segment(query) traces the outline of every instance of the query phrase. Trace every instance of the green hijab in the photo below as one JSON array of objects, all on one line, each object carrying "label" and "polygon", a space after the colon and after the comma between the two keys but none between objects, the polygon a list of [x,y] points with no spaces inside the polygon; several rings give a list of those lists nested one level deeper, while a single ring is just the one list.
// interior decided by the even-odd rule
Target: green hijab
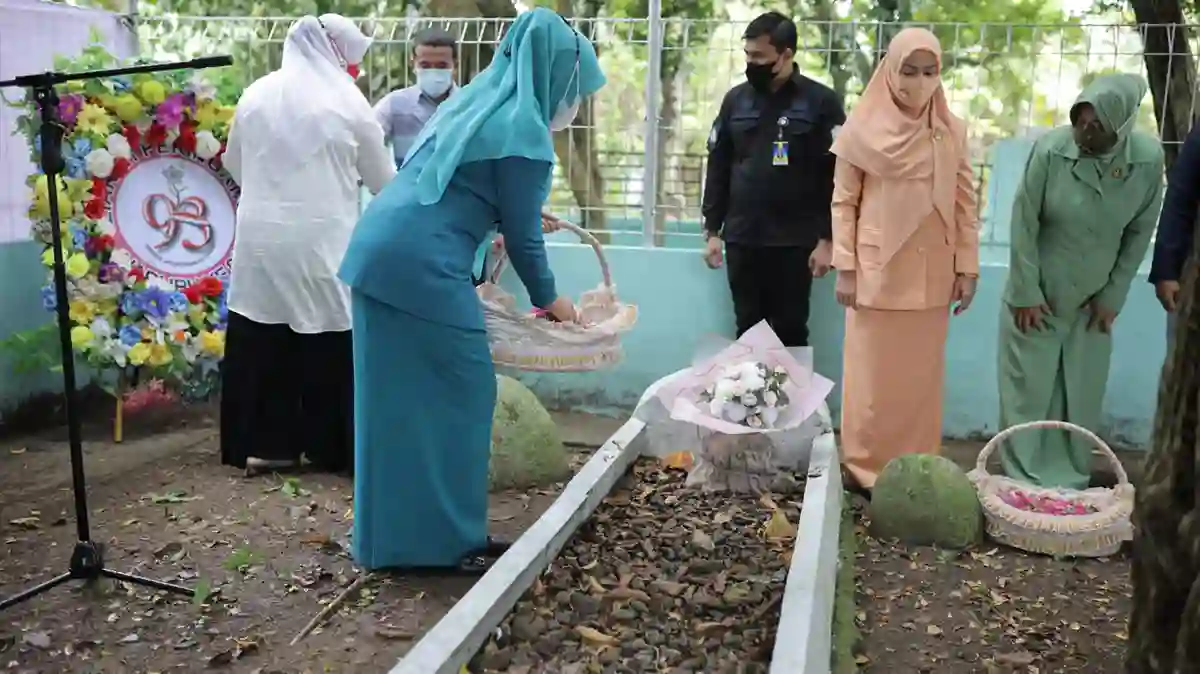
[{"label": "green hijab", "polygon": [[443,103],[412,144],[406,159],[413,157],[426,143],[434,143],[432,155],[422,168],[417,181],[417,195],[420,203],[428,205],[440,201],[454,173],[462,163],[519,156],[552,163],[556,158],[549,124],[561,102],[566,104],[592,96],[606,81],[592,44],[555,12],[545,8],[535,8],[521,14],[509,28],[488,68]]},{"label": "green hijab", "polygon": [[1128,161],[1128,140],[1134,129],[1141,104],[1148,90],[1147,82],[1140,76],[1122,73],[1098,75],[1083,90],[1077,98],[1072,108],[1072,122],[1078,106],[1086,103],[1091,105],[1105,131],[1116,134],[1117,140],[1110,150],[1095,157],[1103,161],[1122,154]]}]

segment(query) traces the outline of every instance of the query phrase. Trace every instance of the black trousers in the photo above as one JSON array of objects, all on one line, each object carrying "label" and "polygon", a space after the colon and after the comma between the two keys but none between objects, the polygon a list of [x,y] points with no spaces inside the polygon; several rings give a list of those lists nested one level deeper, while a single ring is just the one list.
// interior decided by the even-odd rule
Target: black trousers
[{"label": "black trousers", "polygon": [[814,248],[801,246],[756,246],[733,243],[725,243],[725,254],[728,279],[733,302],[738,336],[765,319],[786,347],[808,346],[808,322],[812,276],[807,263]]},{"label": "black trousers", "polygon": [[302,454],[318,469],[333,472],[353,470],[353,378],[352,331],[303,334],[295,332],[287,325],[261,324],[230,311],[226,337],[226,350],[221,369],[222,379],[220,432],[222,463],[244,469],[248,457],[269,460],[298,460]]}]

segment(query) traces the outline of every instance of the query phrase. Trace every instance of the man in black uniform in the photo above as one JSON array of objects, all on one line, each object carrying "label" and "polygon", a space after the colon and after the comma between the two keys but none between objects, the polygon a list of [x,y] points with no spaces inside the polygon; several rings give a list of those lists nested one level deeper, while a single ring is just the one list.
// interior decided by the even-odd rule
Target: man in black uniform
[{"label": "man in black uniform", "polygon": [[797,28],[792,21],[778,12],[768,12],[754,19],[743,33],[747,82],[733,87],[725,96],[707,142],[709,154],[702,211],[707,241],[705,259],[710,268],[719,268],[726,261],[738,336],[765,319],[786,346],[808,346],[809,293],[813,277],[826,275],[831,265],[831,204],[835,158],[830,152],[834,132],[845,120],[843,105],[833,90],[796,72],[793,61],[797,44]]}]

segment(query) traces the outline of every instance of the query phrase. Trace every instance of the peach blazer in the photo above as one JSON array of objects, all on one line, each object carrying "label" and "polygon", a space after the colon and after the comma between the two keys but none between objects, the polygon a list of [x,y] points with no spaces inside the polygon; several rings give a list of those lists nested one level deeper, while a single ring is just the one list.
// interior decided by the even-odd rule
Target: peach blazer
[{"label": "peach blazer", "polygon": [[[955,223],[946,223],[936,209],[924,215],[915,214],[906,205],[913,190],[931,190],[930,179],[921,181],[885,179],[869,174],[839,157],[836,163],[832,204],[833,253],[832,265],[836,270],[856,271],[858,305],[866,308],[888,310],[921,310],[949,306],[956,274],[979,275],[979,234],[974,181],[965,136],[951,140],[940,131],[927,130],[934,142],[956,142],[960,144],[955,205]],[[912,224],[910,218],[920,218],[919,224]]]}]

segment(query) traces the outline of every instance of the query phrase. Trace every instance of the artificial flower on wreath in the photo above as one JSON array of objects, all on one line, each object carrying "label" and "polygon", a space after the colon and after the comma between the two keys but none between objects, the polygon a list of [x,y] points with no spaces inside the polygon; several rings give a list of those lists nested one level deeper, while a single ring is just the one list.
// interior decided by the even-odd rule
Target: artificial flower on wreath
[{"label": "artificial flower on wreath", "polygon": [[[200,72],[168,72],[65,85],[59,92],[58,115],[64,128],[63,151],[65,170],[57,180],[55,204],[63,227],[59,241],[51,241],[49,182],[40,172],[29,179],[31,234],[45,246],[42,257],[49,280],[40,293],[44,309],[55,312],[59,302],[51,277],[56,247],[61,250],[68,279],[68,310],[71,342],[79,357],[96,370],[123,373],[132,366],[149,370],[147,375],[193,389],[197,381],[214,375],[224,354],[228,312],[226,283],[216,277],[201,277],[182,289],[144,273],[129,251],[118,247],[115,228],[109,218],[109,197],[113,186],[127,175],[138,158],[149,149],[178,151],[219,166],[234,108],[218,98],[216,87]],[[56,60],[56,70],[86,70],[123,65],[98,45],[88,46],[77,60]],[[41,143],[36,131],[40,114],[31,101],[16,126],[28,136],[33,163],[40,165]]]}]

